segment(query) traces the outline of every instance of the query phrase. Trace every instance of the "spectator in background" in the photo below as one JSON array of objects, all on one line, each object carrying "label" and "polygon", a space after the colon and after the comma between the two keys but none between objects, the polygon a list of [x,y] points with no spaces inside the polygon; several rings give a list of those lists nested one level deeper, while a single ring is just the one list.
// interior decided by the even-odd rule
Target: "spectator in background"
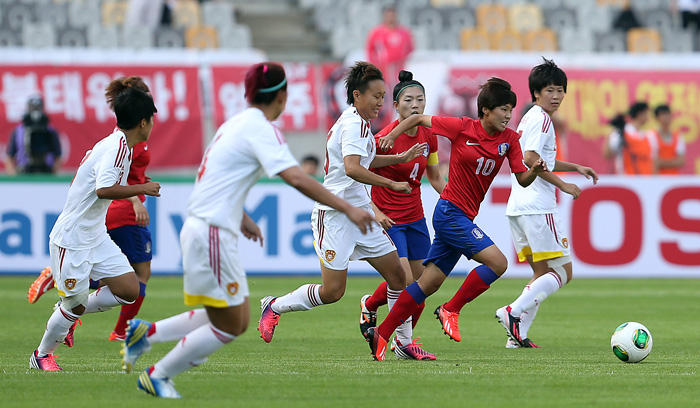
[{"label": "spectator in background", "polygon": [[670,175],[678,175],[685,162],[685,141],[683,135],[677,131],[673,133],[671,129],[672,115],[669,106],[665,105],[655,107],[654,114],[658,124],[658,128],[649,131],[657,141],[658,147],[658,151],[657,166],[659,174]]},{"label": "spectator in background", "polygon": [[675,13],[680,13],[682,25],[683,29],[687,29],[692,25],[696,31],[700,31],[700,0],[676,0],[672,5],[672,11]]},{"label": "spectator in background", "polygon": [[311,176],[316,176],[317,174],[320,161],[315,155],[307,155],[302,159],[301,166],[302,171]]},{"label": "spectator in background", "polygon": [[42,98],[37,95],[30,98],[27,104],[27,112],[23,115],[22,123],[13,130],[7,147],[6,170],[9,175],[15,175],[19,173],[55,173],[60,167],[61,148],[58,133],[49,123],[49,119],[44,111]]},{"label": "spectator in background", "polygon": [[[386,81],[386,89],[393,89],[400,71],[405,68],[406,61],[414,48],[412,36],[410,29],[404,26],[399,25],[395,6],[389,5],[384,8],[382,23],[370,31],[367,38],[366,49],[367,59],[382,72]],[[373,125],[381,129],[391,121],[394,113],[389,105],[380,111],[379,120],[374,121]]]},{"label": "spectator in background", "polygon": [[642,26],[642,25],[628,3],[620,12],[616,17],[613,22],[613,29],[620,30],[626,32],[634,28],[638,28]]},{"label": "spectator in background", "polygon": [[651,133],[642,130],[649,117],[649,106],[644,102],[636,102],[631,107],[624,124],[620,123],[620,117],[613,119],[615,129],[608,137],[607,141],[603,146],[603,153],[606,158],[615,160],[615,173],[619,174],[640,175],[656,174],[656,160],[658,152],[658,143]]}]

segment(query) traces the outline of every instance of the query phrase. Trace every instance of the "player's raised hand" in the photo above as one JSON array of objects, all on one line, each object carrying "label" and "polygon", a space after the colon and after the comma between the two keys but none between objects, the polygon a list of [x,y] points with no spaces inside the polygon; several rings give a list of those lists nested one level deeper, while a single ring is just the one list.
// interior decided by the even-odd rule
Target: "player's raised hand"
[{"label": "player's raised hand", "polygon": [[375,221],[374,216],[368,212],[358,208],[353,207],[345,213],[351,221],[356,224],[363,234],[367,234],[367,230],[372,231],[372,226]]},{"label": "player's raised hand", "polygon": [[390,188],[394,191],[399,191],[403,192],[407,194],[410,194],[412,190],[408,182],[393,182]]},{"label": "player's raised hand", "polygon": [[143,194],[151,196],[154,196],[159,197],[160,195],[159,191],[160,191],[161,186],[158,182],[154,182],[150,181],[142,185],[143,187]]},{"label": "player's raised hand", "polygon": [[561,189],[564,193],[570,194],[574,199],[577,199],[580,195],[581,191],[579,187],[575,184],[571,183],[564,183],[564,184]]},{"label": "player's raised hand", "polygon": [[576,170],[577,170],[577,172],[584,176],[588,179],[592,179],[594,185],[598,183],[599,178],[596,172],[592,168],[584,166],[579,165]]},{"label": "player's raised hand", "polygon": [[381,150],[386,151],[390,149],[394,146],[394,139],[392,138],[388,135],[384,136],[383,136],[378,139],[378,146]]},{"label": "player's raised hand", "polygon": [[403,164],[411,161],[418,157],[422,156],[427,148],[427,143],[417,143],[409,149],[399,155],[402,159]]},{"label": "player's raised hand", "polygon": [[540,158],[533,164],[532,169],[532,171],[536,174],[542,173],[543,172],[547,172],[548,170],[546,163],[542,158]]}]

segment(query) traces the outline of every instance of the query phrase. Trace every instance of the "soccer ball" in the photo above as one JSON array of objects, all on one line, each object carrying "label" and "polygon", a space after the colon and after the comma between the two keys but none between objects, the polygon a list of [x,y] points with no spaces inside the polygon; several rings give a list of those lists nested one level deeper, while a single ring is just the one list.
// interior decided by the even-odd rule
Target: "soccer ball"
[{"label": "soccer ball", "polygon": [[643,325],[636,322],[626,322],[617,327],[611,338],[611,344],[612,350],[616,357],[622,361],[628,363],[638,363],[645,359],[649,354],[652,349],[653,342],[651,332]]}]

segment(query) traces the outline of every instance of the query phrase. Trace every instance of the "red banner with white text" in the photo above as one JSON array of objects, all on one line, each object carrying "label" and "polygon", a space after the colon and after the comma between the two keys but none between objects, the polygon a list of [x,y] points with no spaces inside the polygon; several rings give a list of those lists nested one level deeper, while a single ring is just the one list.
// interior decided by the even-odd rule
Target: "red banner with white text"
[{"label": "red banner with white text", "polygon": [[43,95],[44,108],[50,120],[61,136],[64,166],[68,169],[76,168],[85,153],[98,141],[111,133],[116,124],[115,116],[109,109],[104,96],[105,88],[111,80],[123,76],[141,76],[149,86],[158,112],[155,116],[155,124],[149,143],[152,160],[148,170],[189,167],[197,167],[202,157],[202,117],[199,90],[198,67],[170,66],[48,65],[7,65],[0,67],[0,146],[3,152],[13,129],[20,123],[25,112],[28,99],[34,95]]}]

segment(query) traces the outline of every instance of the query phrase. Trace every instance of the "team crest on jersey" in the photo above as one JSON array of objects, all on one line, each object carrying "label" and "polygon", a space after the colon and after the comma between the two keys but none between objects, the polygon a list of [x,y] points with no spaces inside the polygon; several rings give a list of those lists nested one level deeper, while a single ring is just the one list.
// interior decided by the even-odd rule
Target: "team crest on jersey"
[{"label": "team crest on jersey", "polygon": [[478,228],[474,228],[472,231],[472,233],[476,239],[483,239],[484,237],[484,233]]},{"label": "team crest on jersey", "polygon": [[498,153],[500,156],[504,156],[507,152],[509,148],[509,144],[507,143],[503,143],[498,146]]},{"label": "team crest on jersey", "polygon": [[65,287],[69,290],[70,290],[74,289],[77,283],[77,280],[75,279],[67,279],[64,281]]},{"label": "team crest on jersey", "polygon": [[336,255],[336,251],[332,250],[326,250],[325,253],[325,258],[328,262],[332,262],[334,259]]},{"label": "team crest on jersey", "polygon": [[568,240],[567,238],[563,238],[562,241],[562,245],[564,248],[568,248],[569,246]]}]

